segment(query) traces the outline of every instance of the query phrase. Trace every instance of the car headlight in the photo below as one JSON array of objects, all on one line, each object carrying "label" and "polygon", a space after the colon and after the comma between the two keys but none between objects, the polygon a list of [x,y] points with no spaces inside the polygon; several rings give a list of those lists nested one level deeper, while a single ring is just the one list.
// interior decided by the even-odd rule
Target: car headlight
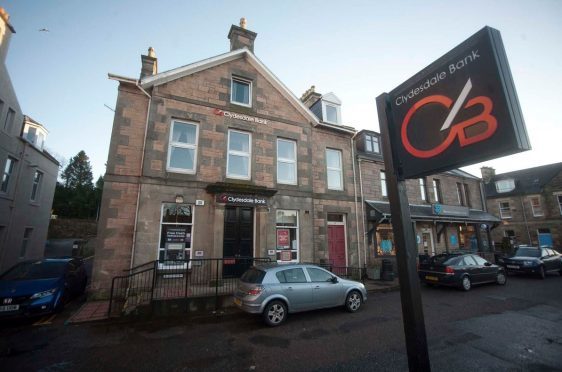
[{"label": "car headlight", "polygon": [[49,290],[36,293],[30,297],[32,298],[30,299],[37,299],[46,297],[54,294],[57,290],[57,288],[54,288]]}]

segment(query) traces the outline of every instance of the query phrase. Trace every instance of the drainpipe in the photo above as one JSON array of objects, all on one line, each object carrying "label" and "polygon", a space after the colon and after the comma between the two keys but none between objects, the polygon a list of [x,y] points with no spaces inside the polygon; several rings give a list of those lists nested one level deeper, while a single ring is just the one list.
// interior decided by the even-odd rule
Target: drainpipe
[{"label": "drainpipe", "polygon": [[[356,158],[355,160],[354,141],[355,138],[359,132],[356,132],[350,139],[352,155],[352,166],[353,170],[354,190],[355,211],[356,219],[358,215],[357,196],[357,188],[356,169],[355,164]],[[358,266],[360,269],[361,265],[360,243],[359,225],[358,221],[356,220],[357,247],[358,262]]]},{"label": "drainpipe", "polygon": [[364,195],[362,179],[362,172],[361,165],[362,159],[358,159],[359,176],[360,190],[361,209],[362,217],[363,233],[364,261],[364,265],[366,268],[367,262],[367,242],[366,240],[367,238],[366,233],[367,235],[365,224]]},{"label": "drainpipe", "polygon": [[130,271],[133,267],[135,251],[137,231],[138,216],[139,210],[141,190],[141,179],[143,171],[144,162],[145,154],[146,141],[147,137],[149,116],[151,103],[151,95],[142,88],[137,79],[136,85],[142,93],[143,92],[148,98],[148,102],[146,118],[145,127],[142,150],[140,167],[139,171],[138,186],[137,198],[135,211],[134,226],[132,246],[131,252],[130,267]]}]

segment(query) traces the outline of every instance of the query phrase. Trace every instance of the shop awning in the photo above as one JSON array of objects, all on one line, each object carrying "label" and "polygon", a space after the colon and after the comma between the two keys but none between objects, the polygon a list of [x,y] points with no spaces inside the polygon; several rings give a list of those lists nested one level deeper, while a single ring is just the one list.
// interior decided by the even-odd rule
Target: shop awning
[{"label": "shop awning", "polygon": [[[484,223],[492,225],[496,225],[500,222],[499,218],[485,211],[473,209],[467,209],[466,215],[437,215],[433,213],[432,205],[409,205],[412,220],[421,221],[452,222],[467,223]],[[372,201],[366,201],[366,203],[369,207],[368,216],[368,221],[375,221],[380,223],[390,221],[391,216],[390,205],[388,202]]]}]

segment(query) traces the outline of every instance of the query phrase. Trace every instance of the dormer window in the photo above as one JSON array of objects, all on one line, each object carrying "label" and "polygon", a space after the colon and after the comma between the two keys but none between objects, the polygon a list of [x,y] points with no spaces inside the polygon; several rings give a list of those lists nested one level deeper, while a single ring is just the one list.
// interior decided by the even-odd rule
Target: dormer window
[{"label": "dormer window", "polygon": [[495,182],[496,190],[499,193],[504,193],[512,191],[515,189],[515,183],[513,179],[508,179],[504,180],[499,180]]},{"label": "dormer window", "polygon": [[251,81],[244,79],[236,77],[232,77],[231,92],[231,103],[244,106],[251,107],[252,85]]},{"label": "dormer window", "polygon": [[40,150],[43,150],[44,143],[48,133],[46,129],[40,124],[34,121],[28,117],[25,117],[24,129],[22,136],[26,141],[32,144],[32,145]]},{"label": "dormer window", "polygon": [[379,138],[378,136],[370,135],[365,135],[365,150],[366,152],[380,154]]},{"label": "dormer window", "polygon": [[340,107],[327,102],[323,102],[324,115],[324,121],[331,124],[341,124],[340,121]]}]

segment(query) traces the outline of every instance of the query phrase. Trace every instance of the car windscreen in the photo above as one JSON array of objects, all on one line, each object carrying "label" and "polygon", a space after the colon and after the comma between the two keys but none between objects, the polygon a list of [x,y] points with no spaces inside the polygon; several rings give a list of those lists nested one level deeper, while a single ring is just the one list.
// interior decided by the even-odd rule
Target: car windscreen
[{"label": "car windscreen", "polygon": [[34,262],[24,262],[15,266],[0,277],[1,280],[28,280],[41,279],[56,278],[63,275],[67,264],[66,262],[49,262],[38,261]]},{"label": "car windscreen", "polygon": [[254,268],[250,268],[243,274],[240,280],[243,282],[247,283],[256,284],[261,284],[265,275],[265,272],[261,270]]},{"label": "car windscreen", "polygon": [[523,247],[517,249],[515,256],[526,257],[540,257],[540,250],[536,248],[531,247],[527,247],[523,248]]}]

